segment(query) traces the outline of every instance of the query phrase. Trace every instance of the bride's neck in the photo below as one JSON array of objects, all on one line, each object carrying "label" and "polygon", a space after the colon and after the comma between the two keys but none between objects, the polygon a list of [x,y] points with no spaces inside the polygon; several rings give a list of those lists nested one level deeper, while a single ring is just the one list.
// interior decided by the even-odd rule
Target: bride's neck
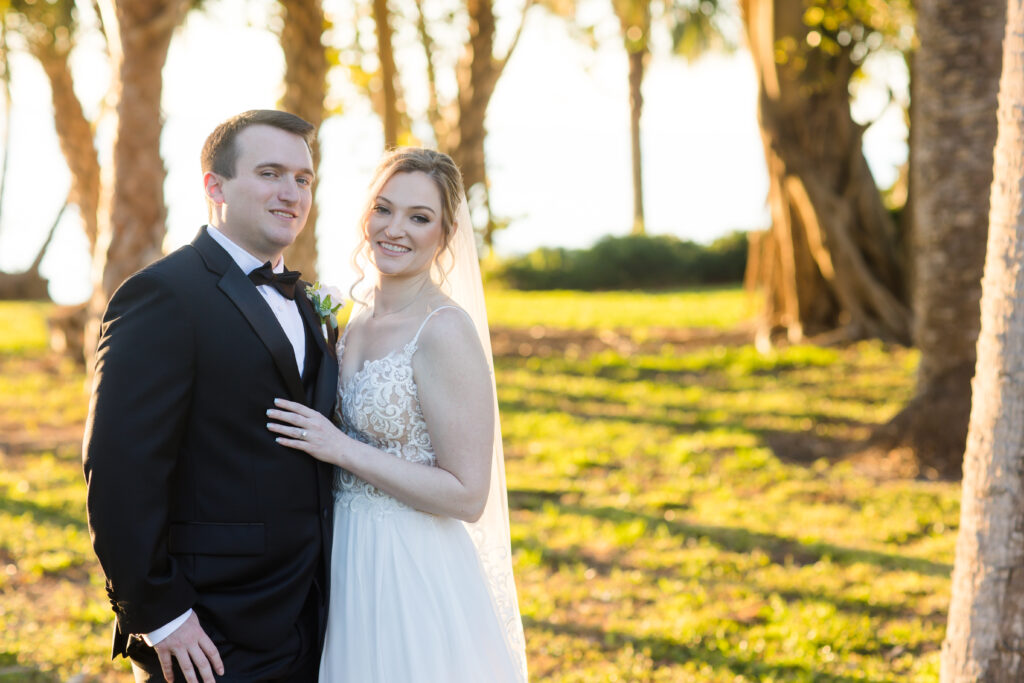
[{"label": "bride's neck", "polygon": [[429,271],[406,278],[380,277],[375,288],[372,312],[375,318],[400,312],[410,308],[419,300],[429,295],[432,288],[436,287],[429,276]]}]

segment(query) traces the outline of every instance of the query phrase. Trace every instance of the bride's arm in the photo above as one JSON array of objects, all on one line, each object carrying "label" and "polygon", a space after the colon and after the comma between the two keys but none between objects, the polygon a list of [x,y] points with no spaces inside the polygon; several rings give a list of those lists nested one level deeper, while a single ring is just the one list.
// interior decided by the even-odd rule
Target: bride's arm
[{"label": "bride's arm", "polygon": [[[270,430],[279,434],[281,443],[342,467],[406,504],[423,511],[474,522],[482,513],[488,493],[494,434],[494,401],[489,369],[482,348],[470,321],[458,310],[443,310],[434,315],[421,334],[413,365],[420,403],[437,460],[436,468],[384,454],[378,449],[350,438],[317,413],[297,403],[278,401],[276,410],[268,411],[268,417],[288,424],[267,424]],[[303,429],[307,431],[305,439],[299,438]]]}]

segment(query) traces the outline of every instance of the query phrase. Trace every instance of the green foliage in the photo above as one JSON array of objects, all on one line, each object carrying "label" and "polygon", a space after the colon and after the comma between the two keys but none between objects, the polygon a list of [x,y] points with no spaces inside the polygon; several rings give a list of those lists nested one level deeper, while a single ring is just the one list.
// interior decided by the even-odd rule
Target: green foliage
[{"label": "green foliage", "polygon": [[[673,346],[667,336],[662,352],[629,354],[611,349],[590,355],[496,358],[517,581],[533,680],[554,682],[627,681],[757,682],[768,681],[936,681],[959,513],[957,484],[872,480],[836,455],[891,417],[912,394],[917,353],[871,341],[836,350],[797,345],[764,356],[744,345]],[[54,361],[45,351],[44,306],[0,303],[0,321],[36,317],[16,345],[23,353],[0,355],[0,650],[0,667],[10,681],[51,681],[82,673],[86,680],[131,681],[124,661],[109,662],[110,612],[86,530],[79,446],[86,399],[83,377],[73,364]],[[641,336],[665,334],[665,326],[713,317],[715,308],[736,308],[716,323],[734,325],[744,293],[736,289],[655,294],[490,291],[491,322],[524,327],[553,324],[561,310],[563,327],[599,334],[590,328],[636,324]]]},{"label": "green foliage", "polygon": [[776,61],[781,64],[791,62],[797,70],[811,70],[817,78],[828,78],[830,70],[836,69],[836,62],[848,60],[859,67],[871,53],[888,50],[909,54],[914,44],[914,12],[911,0],[808,0],[802,19],[806,34],[781,37],[776,46]]},{"label": "green foliage", "polygon": [[527,290],[565,289],[584,290],[598,290],[677,287],[686,285],[737,282],[742,279],[747,257],[747,241],[745,233],[735,232],[706,246],[667,235],[652,236],[632,235],[623,237],[607,236],[588,249],[573,249],[542,247],[522,256],[508,259],[492,273],[492,277],[510,287]]}]

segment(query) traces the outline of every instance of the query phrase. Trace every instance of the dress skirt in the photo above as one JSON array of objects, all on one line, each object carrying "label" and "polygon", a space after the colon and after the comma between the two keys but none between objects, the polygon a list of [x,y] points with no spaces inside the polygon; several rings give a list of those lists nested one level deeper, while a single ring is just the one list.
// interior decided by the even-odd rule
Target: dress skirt
[{"label": "dress skirt", "polygon": [[320,683],[446,683],[515,682],[517,668],[507,646],[487,587],[485,574],[468,531],[460,520],[419,512],[379,492],[369,495],[359,488],[336,492],[330,595],[327,631],[320,669]]}]

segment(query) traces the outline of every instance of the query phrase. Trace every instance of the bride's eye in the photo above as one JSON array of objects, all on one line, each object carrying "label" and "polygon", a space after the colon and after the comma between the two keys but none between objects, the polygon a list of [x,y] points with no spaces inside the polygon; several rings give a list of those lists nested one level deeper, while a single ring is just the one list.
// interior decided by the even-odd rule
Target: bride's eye
[{"label": "bride's eye", "polygon": [[412,216],[412,220],[418,223],[423,224],[430,223],[429,218],[420,214],[415,214],[417,215]]},{"label": "bride's eye", "polygon": [[380,205],[376,205],[372,208],[373,213],[386,215],[390,213],[387,207]]}]

